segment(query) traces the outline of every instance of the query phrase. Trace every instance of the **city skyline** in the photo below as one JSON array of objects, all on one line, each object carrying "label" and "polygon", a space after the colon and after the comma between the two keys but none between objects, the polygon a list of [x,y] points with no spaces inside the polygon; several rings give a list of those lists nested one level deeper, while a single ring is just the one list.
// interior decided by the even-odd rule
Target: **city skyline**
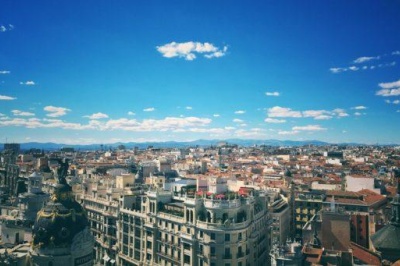
[{"label": "city skyline", "polygon": [[68,2],[58,3],[46,1],[41,5],[31,2],[9,2],[2,3],[0,14],[0,118],[1,142],[54,142],[70,144],[159,141],[187,141],[199,139],[243,139],[318,140],[333,143],[346,142],[391,144],[400,142],[400,77],[399,73],[400,45],[399,2],[353,1],[320,2],[316,1],[282,3],[257,1],[251,4],[224,1],[182,2],[154,1],[150,4],[122,1],[117,4],[103,1]]}]

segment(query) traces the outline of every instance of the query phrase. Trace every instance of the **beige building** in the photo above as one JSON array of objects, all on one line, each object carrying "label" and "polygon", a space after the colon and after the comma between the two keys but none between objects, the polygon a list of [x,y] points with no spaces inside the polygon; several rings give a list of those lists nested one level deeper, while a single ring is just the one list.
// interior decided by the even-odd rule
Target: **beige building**
[{"label": "beige building", "polygon": [[269,250],[268,241],[269,226],[270,220],[267,205],[267,199],[265,195],[257,192],[254,196],[241,197],[225,194],[226,198],[220,194],[218,199],[212,195],[198,195],[191,197],[174,196],[172,192],[156,190],[147,192],[143,195],[137,196],[133,199],[123,202],[122,198],[120,204],[118,226],[118,265],[173,265],[216,266],[220,265],[245,266],[266,265]]}]

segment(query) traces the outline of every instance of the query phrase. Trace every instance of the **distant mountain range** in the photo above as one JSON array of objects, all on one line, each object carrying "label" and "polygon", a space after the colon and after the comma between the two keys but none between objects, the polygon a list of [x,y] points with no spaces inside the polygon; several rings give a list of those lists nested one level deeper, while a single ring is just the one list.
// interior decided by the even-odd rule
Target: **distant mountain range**
[{"label": "distant mountain range", "polygon": [[[22,150],[36,149],[51,150],[58,150],[67,147],[73,148],[76,150],[99,150],[102,148],[105,150],[112,148],[116,148],[120,145],[124,145],[127,149],[137,147],[141,149],[151,146],[155,148],[179,148],[199,146],[202,147],[211,146],[215,146],[222,142],[225,142],[229,144],[236,144],[240,146],[252,146],[256,145],[279,146],[302,146],[309,145],[322,146],[335,144],[316,140],[297,141],[285,140],[277,140],[273,139],[263,140],[234,139],[220,140],[208,140],[200,139],[195,141],[185,142],[168,141],[166,142],[128,142],[126,143],[120,142],[109,144],[99,144],[77,145],[69,144],[29,142],[20,144]],[[358,143],[339,143],[339,145],[343,144],[348,145],[363,145]],[[3,150],[3,144],[0,144],[0,150]]]}]

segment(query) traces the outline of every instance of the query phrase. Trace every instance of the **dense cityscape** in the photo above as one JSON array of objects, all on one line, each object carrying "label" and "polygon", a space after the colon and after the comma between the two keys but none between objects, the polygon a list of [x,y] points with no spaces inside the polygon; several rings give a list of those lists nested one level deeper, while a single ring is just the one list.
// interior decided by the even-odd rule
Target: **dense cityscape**
[{"label": "dense cityscape", "polygon": [[341,146],[337,145],[284,147],[263,145],[247,147],[221,141],[215,146],[175,148],[144,148],[120,146],[101,150],[77,151],[69,147],[51,151],[37,149],[21,150],[18,143],[6,143],[1,153],[1,236],[0,265],[194,265],[198,266],[225,265],[391,265],[400,259],[399,235],[400,231],[400,146]]},{"label": "dense cityscape", "polygon": [[240,1],[224,0],[155,0],[13,1],[0,2],[0,265],[31,266],[343,266],[400,266],[400,0],[275,1],[267,0]]}]

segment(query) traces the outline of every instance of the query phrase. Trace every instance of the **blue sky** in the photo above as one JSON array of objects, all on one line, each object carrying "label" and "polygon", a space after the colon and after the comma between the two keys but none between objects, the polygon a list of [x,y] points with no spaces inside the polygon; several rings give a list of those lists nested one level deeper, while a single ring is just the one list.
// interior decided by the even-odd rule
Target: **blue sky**
[{"label": "blue sky", "polygon": [[284,1],[197,1],[40,1],[2,1],[0,12],[0,142],[57,142],[70,144],[77,143],[111,143],[121,141],[153,141],[238,138],[257,139],[307,140],[314,139],[331,142],[400,143],[400,1]]}]

